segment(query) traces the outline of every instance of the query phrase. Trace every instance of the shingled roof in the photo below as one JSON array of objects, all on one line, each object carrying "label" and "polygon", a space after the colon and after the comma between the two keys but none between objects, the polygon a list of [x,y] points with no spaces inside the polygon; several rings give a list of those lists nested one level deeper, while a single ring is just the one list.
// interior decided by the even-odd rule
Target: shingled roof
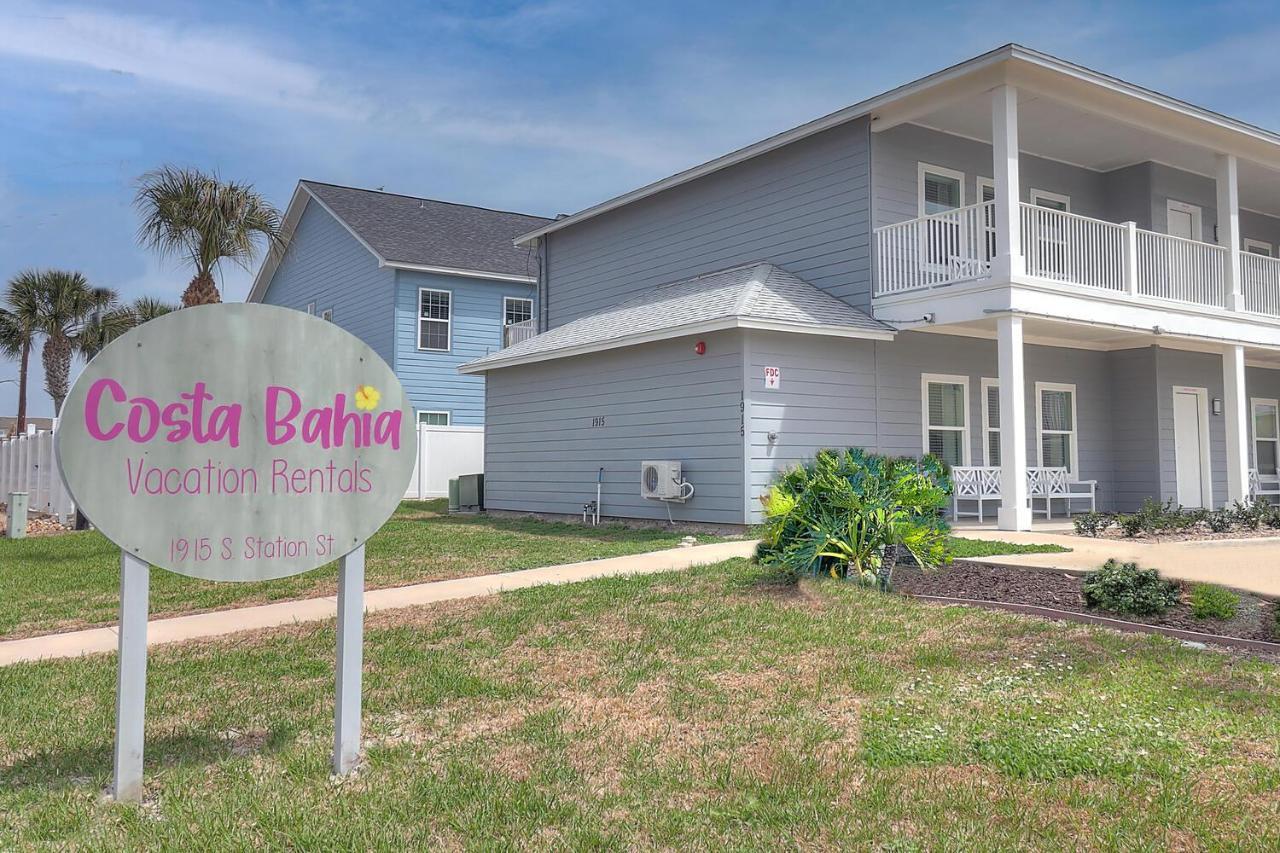
[{"label": "shingled roof", "polygon": [[759,328],[847,337],[891,339],[895,330],[772,263],[756,262],[673,282],[645,292],[608,309],[572,321],[517,344],[460,366],[463,373],[472,373],[696,333],[729,328]]}]

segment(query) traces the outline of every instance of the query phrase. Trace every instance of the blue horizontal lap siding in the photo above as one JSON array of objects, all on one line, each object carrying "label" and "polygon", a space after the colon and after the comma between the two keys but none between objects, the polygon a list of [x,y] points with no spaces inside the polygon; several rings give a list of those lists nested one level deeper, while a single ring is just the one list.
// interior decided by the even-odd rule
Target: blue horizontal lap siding
[{"label": "blue horizontal lap siding", "polygon": [[[395,331],[395,370],[415,408],[424,411],[448,411],[451,425],[483,425],[485,420],[484,376],[459,374],[457,368],[462,364],[501,349],[505,297],[534,299],[535,287],[524,284],[401,270],[396,272]],[[451,292],[451,340],[448,352],[418,349],[419,291],[424,288]]]},{"label": "blue horizontal lap siding", "polygon": [[313,302],[317,314],[332,308],[334,323],[362,339],[390,364],[393,359],[391,327],[394,274],[391,269],[378,267],[378,259],[317,203],[308,204],[289,243],[288,249],[263,296],[262,303],[304,310]]}]

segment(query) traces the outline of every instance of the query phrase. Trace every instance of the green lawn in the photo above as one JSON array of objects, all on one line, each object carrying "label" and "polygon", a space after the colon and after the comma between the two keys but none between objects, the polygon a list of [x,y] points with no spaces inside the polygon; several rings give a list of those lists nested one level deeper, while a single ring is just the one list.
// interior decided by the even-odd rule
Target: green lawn
[{"label": "green lawn", "polygon": [[[618,526],[586,527],[570,524],[476,516],[448,516],[442,501],[407,502],[367,544],[366,583],[369,589],[624,555],[672,547],[679,543],[684,533],[655,529],[630,529]],[[119,550],[95,532],[15,540],[0,538],[0,638],[114,623],[118,617]],[[337,564],[310,573],[267,582],[236,584],[205,582],[162,571],[152,571],[150,588],[152,617],[336,593]],[[700,541],[714,541],[714,537],[701,536]]]},{"label": "green lawn", "polygon": [[103,800],[109,779],[115,663],[111,656],[0,668],[0,847],[239,849],[621,848],[1154,849],[1220,848],[1274,849],[1280,845],[1280,670],[1269,664],[1184,649],[1173,641],[961,608],[939,608],[833,581],[783,582],[744,560],[686,572],[592,581],[370,617],[366,653],[366,764],[355,777],[337,784],[329,778],[334,640],[331,623],[153,650],[149,675],[146,803],[139,809]]},{"label": "green lawn", "polygon": [[1067,553],[1071,549],[1053,544],[1022,544],[999,541],[969,539],[953,536],[948,537],[947,548],[953,559],[976,558],[1000,555],[1035,553]]}]

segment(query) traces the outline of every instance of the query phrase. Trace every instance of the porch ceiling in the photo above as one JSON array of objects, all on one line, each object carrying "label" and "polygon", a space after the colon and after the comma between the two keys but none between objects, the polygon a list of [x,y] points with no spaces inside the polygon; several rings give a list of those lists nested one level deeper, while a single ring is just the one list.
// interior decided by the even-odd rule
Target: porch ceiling
[{"label": "porch ceiling", "polygon": [[[1211,178],[1216,174],[1214,151],[1066,102],[1053,99],[1033,91],[1019,90],[1018,128],[1020,148],[1024,152],[1103,172],[1147,161],[1156,161]],[[989,92],[982,92],[949,100],[911,120],[916,124],[991,143],[991,104]],[[1280,216],[1280,173],[1242,158],[1239,165],[1240,206]]]},{"label": "porch ceiling", "polygon": [[[1124,350],[1157,345],[1168,348],[1202,352],[1220,353],[1223,346],[1210,342],[1193,340],[1170,335],[1134,331],[1090,324],[1028,317],[1023,320],[1024,338],[1027,344],[1098,350]],[[996,319],[992,317],[974,321],[918,328],[921,331],[994,339],[996,335]],[[1253,366],[1280,369],[1280,351],[1251,347],[1246,349],[1246,361]]]}]

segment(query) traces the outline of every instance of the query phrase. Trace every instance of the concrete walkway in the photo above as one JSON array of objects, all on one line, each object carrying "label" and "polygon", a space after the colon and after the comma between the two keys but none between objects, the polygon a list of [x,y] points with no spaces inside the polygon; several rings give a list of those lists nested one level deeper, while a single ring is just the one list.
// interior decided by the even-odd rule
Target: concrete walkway
[{"label": "concrete walkway", "polygon": [[[734,541],[495,574],[365,591],[365,611],[371,612],[495,594],[504,591],[549,584],[562,584],[602,577],[658,573],[709,564],[753,554],[755,541]],[[148,624],[148,646],[230,634],[299,623],[335,619],[337,597],[331,596],[152,620]],[[0,642],[0,666],[21,662],[117,651],[118,635],[116,627],[104,627]]]},{"label": "concrete walkway", "polygon": [[1026,543],[1054,544],[1073,549],[1070,553],[1008,555],[974,560],[990,564],[1030,566],[1076,570],[1094,570],[1110,558],[1136,562],[1144,568],[1156,568],[1165,576],[1193,582],[1209,582],[1269,596],[1280,596],[1280,537],[1264,537],[1228,540],[1151,543],[1138,540],[1093,538],[1039,529],[1028,532],[1016,532],[966,526],[955,530],[956,535],[967,538]]}]

